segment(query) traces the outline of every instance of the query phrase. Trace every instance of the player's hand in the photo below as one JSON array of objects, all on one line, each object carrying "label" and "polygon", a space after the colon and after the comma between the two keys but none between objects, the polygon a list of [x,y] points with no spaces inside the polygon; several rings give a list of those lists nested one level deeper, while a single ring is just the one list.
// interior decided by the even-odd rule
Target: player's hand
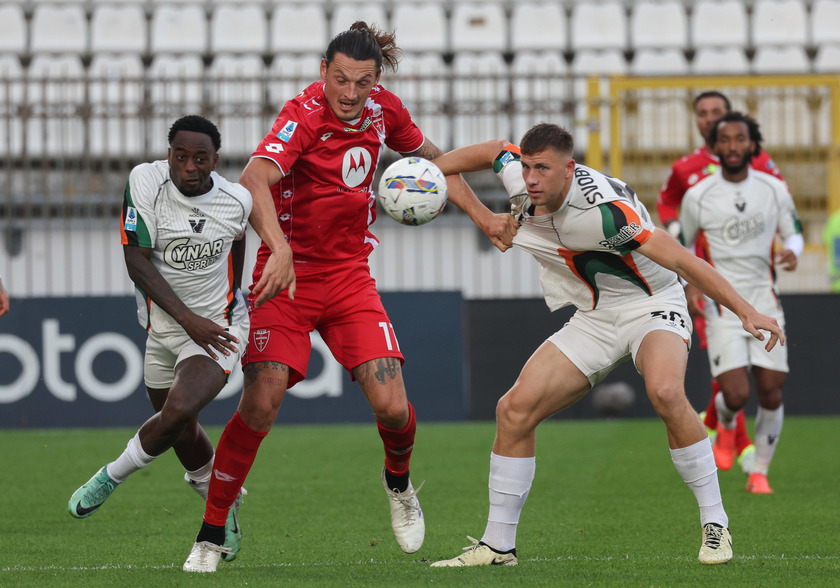
[{"label": "player's hand", "polygon": [[8,294],[0,283],[0,316],[4,315],[8,312],[10,305],[10,299]]},{"label": "player's hand", "polygon": [[513,238],[517,232],[519,224],[513,215],[506,213],[497,213],[489,217],[487,222],[481,228],[493,245],[503,252],[511,248]]},{"label": "player's hand", "polygon": [[291,247],[287,246],[278,252],[273,252],[268,259],[258,281],[252,291],[257,294],[254,304],[257,308],[286,289],[289,299],[293,301],[296,288],[296,277],[294,272],[293,259]]},{"label": "player's hand", "polygon": [[765,346],[765,350],[770,351],[778,343],[784,346],[785,342],[785,335],[775,319],[757,312],[753,310],[746,318],[742,319],[742,324],[744,329],[752,334],[756,338],[761,341],[765,341],[765,335],[760,331],[766,331],[770,332],[770,338]]},{"label": "player's hand", "polygon": [[239,340],[223,327],[210,320],[191,312],[181,323],[187,333],[194,342],[201,347],[215,360],[219,359],[217,351],[227,356],[238,351]]},{"label": "player's hand", "polygon": [[798,260],[794,252],[788,249],[785,249],[778,252],[775,257],[775,264],[785,271],[792,271],[796,269],[798,262]]},{"label": "player's hand", "polygon": [[705,296],[701,290],[690,283],[685,285],[685,294],[689,312],[693,316],[703,316],[704,312]]}]

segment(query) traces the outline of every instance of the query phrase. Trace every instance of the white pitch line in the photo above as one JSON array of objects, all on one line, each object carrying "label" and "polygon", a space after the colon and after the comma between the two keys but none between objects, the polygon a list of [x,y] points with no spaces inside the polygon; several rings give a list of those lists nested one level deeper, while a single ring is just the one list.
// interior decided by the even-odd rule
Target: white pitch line
[{"label": "white pitch line", "polygon": [[[0,568],[0,572],[83,571],[142,570],[162,570],[180,568],[182,564],[148,565],[117,564],[100,566],[13,566]],[[423,561],[418,560],[406,561],[383,561],[369,560],[352,562],[321,562],[254,564],[237,563],[236,568],[244,569],[327,567],[383,565],[407,565],[411,564],[426,565],[430,564],[433,560]],[[621,556],[589,557],[583,556],[579,557],[568,556],[564,557],[520,559],[520,562],[541,563],[551,562],[590,561],[677,561],[696,560],[693,556],[671,558],[663,557],[628,557]],[[735,555],[733,560],[755,560],[794,561],[800,560],[831,561],[840,559],[840,555],[804,555],[790,556],[783,554],[773,554],[769,555]],[[220,568],[222,571],[227,564],[223,564]]]}]

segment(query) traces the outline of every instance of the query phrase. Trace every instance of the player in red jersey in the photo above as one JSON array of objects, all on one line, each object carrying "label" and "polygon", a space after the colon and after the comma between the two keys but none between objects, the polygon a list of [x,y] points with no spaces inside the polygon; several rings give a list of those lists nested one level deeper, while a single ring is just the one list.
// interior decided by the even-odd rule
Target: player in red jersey
[{"label": "player in red jersey", "polygon": [[[702,179],[712,174],[718,169],[720,162],[707,141],[714,123],[731,110],[731,103],[725,95],[716,91],[709,91],[700,94],[695,98],[694,107],[696,125],[705,142],[703,146],[674,162],[667,180],[662,187],[657,200],[657,210],[661,222],[672,235],[680,238],[679,209],[686,191]],[[743,410],[738,412],[736,423],[736,451],[743,470],[748,474],[755,448],[747,432]],[[751,167],[784,180],[774,162],[766,152],[762,150],[752,158]],[[715,396],[721,391],[717,381],[713,379],[710,402],[704,413],[704,422],[709,430],[716,430],[718,426]],[[706,349],[705,321],[702,307],[689,308],[695,319],[695,329],[702,349]],[[724,452],[716,452],[719,468],[727,470],[732,467],[735,457]],[[699,246],[696,251],[699,256],[704,257]]]},{"label": "player in red jersey", "polygon": [[[401,371],[403,357],[366,261],[378,241],[368,228],[376,217],[373,177],[385,146],[403,154],[432,159],[444,153],[419,131],[399,98],[378,85],[383,64],[396,70],[399,54],[394,35],[358,22],[331,40],[321,64],[321,79],[286,104],[245,169],[239,182],[252,192],[255,208],[274,205],[289,248],[286,262],[294,274],[286,296],[281,295],[252,311],[249,346],[244,359],[245,386],[240,404],[219,441],[204,521],[183,570],[201,572],[214,572],[221,554],[226,516],[255,459],[259,445],[270,429],[287,389],[305,378],[310,352],[310,332],[317,329],[337,359],[356,380],[374,412],[386,454],[382,480],[390,503],[392,527],[401,549],[411,554],[423,544],[425,524],[416,493],[409,479],[409,461],[414,444],[416,421],[412,405],[408,402]],[[449,200],[464,210],[501,251],[509,248],[517,228],[512,215],[494,214],[481,203],[458,175],[448,178]],[[268,251],[260,247],[253,279],[259,280]]]}]

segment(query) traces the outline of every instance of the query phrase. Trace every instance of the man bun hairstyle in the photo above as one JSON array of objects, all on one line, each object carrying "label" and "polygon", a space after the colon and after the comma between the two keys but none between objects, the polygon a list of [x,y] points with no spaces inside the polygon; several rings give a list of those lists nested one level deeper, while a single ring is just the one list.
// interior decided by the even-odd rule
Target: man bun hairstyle
[{"label": "man bun hairstyle", "polygon": [[192,131],[208,135],[211,139],[214,149],[218,152],[221,146],[221,138],[220,133],[216,125],[205,117],[198,115],[187,115],[175,121],[170,128],[168,136],[168,143],[171,145],[178,131]]},{"label": "man bun hairstyle", "polygon": [[758,122],[750,116],[738,111],[731,111],[726,114],[716,121],[710,130],[709,137],[709,144],[714,146],[717,140],[719,126],[723,123],[730,122],[741,122],[747,125],[750,139],[755,145],[755,149],[751,155],[758,155],[761,151],[761,142],[763,139]]},{"label": "man bun hairstyle", "polygon": [[552,148],[561,153],[567,154],[571,156],[574,152],[574,139],[571,133],[566,129],[555,124],[547,123],[539,123],[527,131],[523,136],[520,142],[520,150],[523,155],[531,155],[542,152],[549,148]]},{"label": "man bun hairstyle", "polygon": [[395,73],[402,56],[402,51],[396,44],[395,33],[383,31],[362,21],[355,21],[349,29],[338,34],[330,42],[325,53],[325,59],[328,66],[332,62],[337,52],[357,61],[375,60],[377,73],[381,72],[384,64]]}]

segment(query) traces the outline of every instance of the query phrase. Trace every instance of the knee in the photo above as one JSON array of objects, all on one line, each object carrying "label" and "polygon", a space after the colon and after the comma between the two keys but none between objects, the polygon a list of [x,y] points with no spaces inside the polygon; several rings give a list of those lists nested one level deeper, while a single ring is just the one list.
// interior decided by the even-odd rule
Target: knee
[{"label": "knee", "polygon": [[759,404],[762,408],[769,410],[776,410],[782,405],[783,399],[782,387],[775,387],[768,390],[760,391],[758,396]]},{"label": "knee", "polygon": [[680,409],[683,404],[687,402],[683,386],[676,382],[663,382],[665,383],[650,386],[648,389],[648,396],[655,410],[660,416],[670,414]]},{"label": "knee", "polygon": [[375,407],[374,411],[377,421],[382,425],[390,429],[402,429],[407,423],[409,419],[409,409],[408,404],[404,397],[395,395],[385,402]]},{"label": "knee", "polygon": [[498,427],[503,430],[526,431],[535,428],[539,423],[534,421],[535,416],[533,411],[521,401],[512,389],[498,400],[496,408],[496,418]]},{"label": "knee", "polygon": [[198,412],[198,406],[193,402],[188,399],[170,396],[161,411],[161,420],[167,431],[174,432],[182,432],[191,421],[195,420]]}]

